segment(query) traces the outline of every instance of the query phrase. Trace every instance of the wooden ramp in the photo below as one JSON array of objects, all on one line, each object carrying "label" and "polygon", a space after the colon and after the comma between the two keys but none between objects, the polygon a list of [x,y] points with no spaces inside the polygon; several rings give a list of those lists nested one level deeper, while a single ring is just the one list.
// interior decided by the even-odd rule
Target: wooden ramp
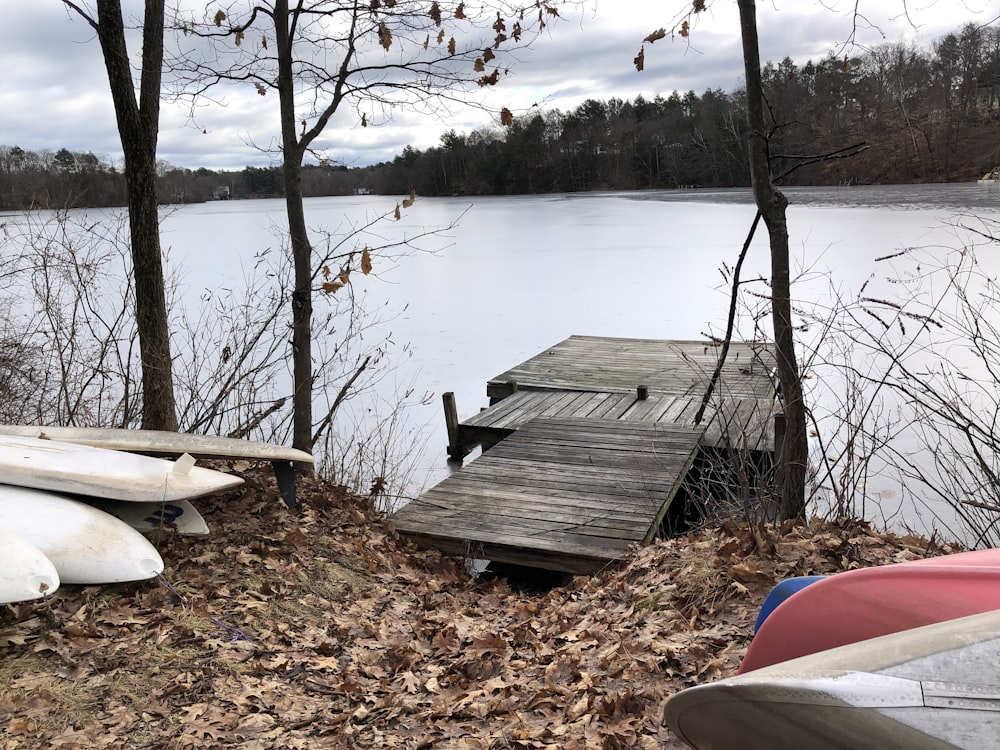
[{"label": "wooden ramp", "polygon": [[630,545],[651,541],[693,461],[703,430],[661,422],[637,422],[614,419],[535,419],[526,423],[474,461],[389,517],[399,532],[419,544],[436,547],[445,553],[574,573],[590,573],[624,556]]}]

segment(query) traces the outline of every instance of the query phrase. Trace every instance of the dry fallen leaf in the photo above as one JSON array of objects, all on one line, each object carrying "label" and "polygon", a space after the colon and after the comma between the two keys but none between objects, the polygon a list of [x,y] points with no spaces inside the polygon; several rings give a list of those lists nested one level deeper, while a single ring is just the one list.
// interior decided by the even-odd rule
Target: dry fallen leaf
[{"label": "dry fallen leaf", "polygon": [[153,581],[99,587],[63,586],[46,601],[9,605],[0,612],[0,701],[7,748],[70,747],[130,748],[139,736],[148,747],[310,748],[344,744],[359,748],[414,747],[682,748],[659,724],[664,698],[684,687],[734,673],[746,647],[767,581],[804,573],[833,573],[843,565],[883,564],[919,548],[935,555],[953,548],[910,537],[902,539],[850,521],[752,529],[733,523],[641,547],[624,564],[535,593],[519,592],[504,581],[472,580],[460,562],[405,544],[382,519],[370,498],[350,496],[342,487],[313,478],[300,478],[298,510],[282,507],[270,471],[240,465],[248,484],[236,493],[196,501],[213,532],[201,540],[172,537],[160,546],[172,590]]}]

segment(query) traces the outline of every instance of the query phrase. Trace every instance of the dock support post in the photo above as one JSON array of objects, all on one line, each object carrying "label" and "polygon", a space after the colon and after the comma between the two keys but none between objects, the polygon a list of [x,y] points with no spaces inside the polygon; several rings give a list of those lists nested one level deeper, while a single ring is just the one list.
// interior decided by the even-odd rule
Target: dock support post
[{"label": "dock support post", "polygon": [[465,453],[459,439],[459,426],[455,396],[453,392],[444,392],[442,396],[448,440],[447,454],[453,459],[461,461],[464,457]]},{"label": "dock support post", "polygon": [[644,385],[638,385],[636,391],[637,389],[637,400],[646,400],[648,397],[648,386]]}]

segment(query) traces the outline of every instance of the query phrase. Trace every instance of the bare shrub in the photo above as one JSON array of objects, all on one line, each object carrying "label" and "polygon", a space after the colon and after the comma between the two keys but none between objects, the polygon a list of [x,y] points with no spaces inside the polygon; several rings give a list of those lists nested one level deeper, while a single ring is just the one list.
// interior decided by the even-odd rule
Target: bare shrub
[{"label": "bare shrub", "polygon": [[[816,492],[829,494],[829,505],[838,514],[865,517],[874,512],[890,519],[904,503],[926,513],[933,528],[975,546],[1000,544],[1000,314],[1000,292],[995,269],[978,261],[979,250],[995,251],[998,232],[994,222],[969,220],[955,228],[961,248],[907,248],[878,259],[872,277],[851,297],[837,297],[832,308],[810,312],[822,329],[812,345],[810,368],[812,374],[817,471]],[[899,492],[871,492],[872,480],[896,482]]]},{"label": "bare shrub", "polygon": [[6,420],[72,425],[95,424],[124,427],[138,419],[141,407],[138,396],[138,351],[134,319],[130,312],[131,280],[126,238],[126,221],[120,212],[58,212],[30,213],[7,223],[6,243],[16,248],[18,262],[8,278],[4,340],[15,341],[19,360],[15,382],[28,391],[18,404],[7,404]]},{"label": "bare shrub", "polygon": [[[32,212],[5,224],[4,253],[0,270],[9,293],[0,302],[0,420],[5,422],[137,428],[141,419],[139,360],[125,213],[113,211]],[[363,287],[350,279],[350,268],[358,279],[395,265],[408,253],[428,251],[424,243],[452,227],[410,233],[378,229],[393,213],[368,216],[330,231],[318,230],[324,241],[316,243],[315,295],[321,295],[313,321],[315,361],[313,391],[317,414],[312,440],[321,474],[391,507],[403,496],[423,453],[423,439],[419,426],[409,426],[405,407],[427,397],[414,394],[411,384],[395,383],[396,363],[411,355],[408,345],[394,342],[389,328],[395,309],[369,303]],[[174,349],[174,382],[180,428],[184,431],[288,443],[292,427],[292,383],[289,354],[291,273],[286,236],[275,228],[276,246],[256,252],[241,284],[186,294],[175,268],[166,283]],[[333,294],[325,282],[332,276],[344,280]]]}]

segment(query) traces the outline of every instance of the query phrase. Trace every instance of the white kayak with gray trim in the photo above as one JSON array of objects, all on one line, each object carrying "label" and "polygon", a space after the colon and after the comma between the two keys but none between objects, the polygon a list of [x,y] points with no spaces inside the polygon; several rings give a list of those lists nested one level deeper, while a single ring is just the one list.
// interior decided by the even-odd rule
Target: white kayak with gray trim
[{"label": "white kayak with gray trim", "polygon": [[984,748],[1000,746],[1000,611],[993,611],[895,633],[825,651],[684,690],[668,699],[664,709],[664,721],[680,738],[698,750],[812,749],[877,750],[896,747],[911,750],[942,750],[946,748]]}]

